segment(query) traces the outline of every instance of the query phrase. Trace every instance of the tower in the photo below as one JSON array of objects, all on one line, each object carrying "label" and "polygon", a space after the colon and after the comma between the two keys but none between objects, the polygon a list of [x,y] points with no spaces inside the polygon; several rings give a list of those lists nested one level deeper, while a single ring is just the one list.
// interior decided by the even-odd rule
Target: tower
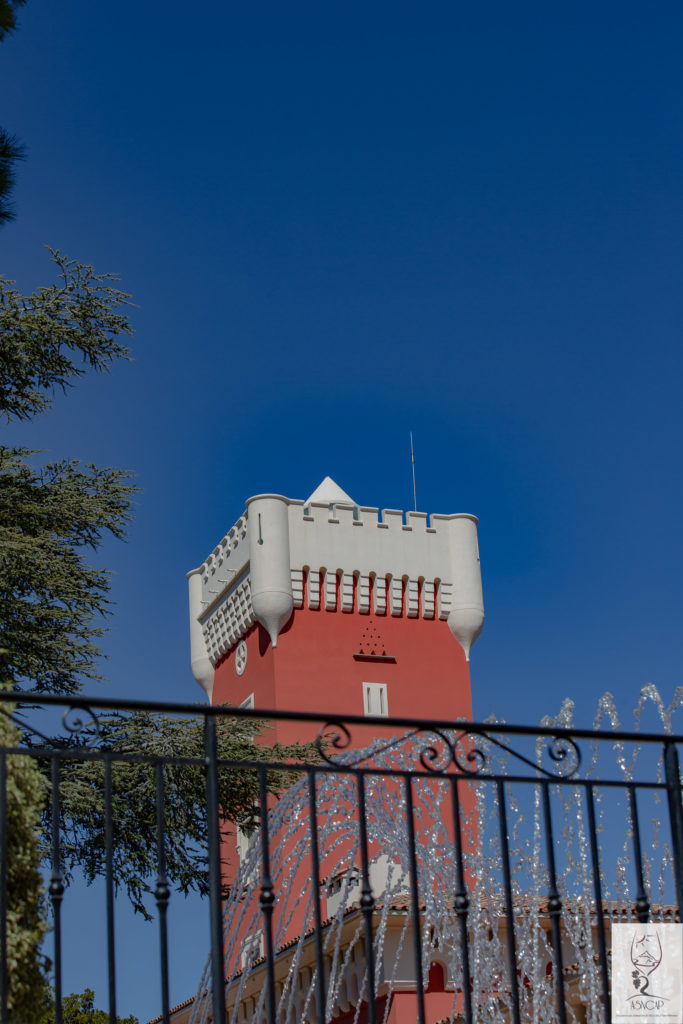
[{"label": "tower", "polygon": [[[432,717],[452,720],[472,717],[468,663],[470,648],[481,630],[484,618],[477,536],[477,518],[468,514],[437,515],[360,506],[328,476],[305,502],[268,493],[250,498],[243,514],[199,567],[188,574],[190,606],[191,658],[193,674],[212,702],[294,711]],[[281,725],[276,738],[284,742],[297,738]]]},{"label": "tower", "polygon": [[[484,619],[476,517],[467,514],[435,515],[360,506],[328,476],[305,502],[267,493],[248,499],[245,512],[200,566],[189,574],[192,674],[212,702],[291,712],[445,719],[471,718],[468,654],[482,627]],[[273,827],[266,842],[276,891],[291,861],[294,873],[274,903],[272,927],[278,957],[277,998],[285,998],[290,973],[302,993],[313,975],[307,903],[299,894],[313,891],[324,919],[344,923],[344,907],[360,893],[360,853],[351,818],[339,811],[341,790],[325,791],[323,778],[310,773],[308,795],[315,794],[317,821],[325,818],[343,830],[317,851],[319,877],[327,880],[311,891],[308,815],[293,813],[293,828],[304,828],[304,836]],[[226,991],[236,1020],[261,1020],[259,971],[265,949],[261,910],[251,906],[256,892],[251,864],[258,849],[239,828],[223,839],[223,879],[231,893],[226,904]],[[399,898],[400,914],[409,872],[402,858],[383,839],[402,834],[400,814],[390,829],[365,841],[374,900]],[[346,947],[341,971],[344,987],[337,1024],[353,1019],[342,1007],[362,1004],[364,966],[359,946],[339,933]],[[416,799],[424,799],[411,843],[430,848],[426,841],[442,799],[441,781],[426,779],[416,789]],[[391,1024],[413,1020],[416,985],[409,966],[402,965],[401,991],[392,993]],[[440,1020],[453,1004],[454,994],[445,992],[446,976],[434,982],[429,968],[430,1008]],[[267,742],[309,740],[300,721],[275,720]],[[381,799],[400,805],[399,780],[395,778],[381,786]],[[379,796],[371,774],[362,784],[368,807],[375,807]],[[407,965],[414,934],[396,940]],[[471,814],[471,794],[460,787],[462,815]],[[292,950],[303,942],[303,959],[291,974]],[[315,1011],[304,1001],[300,1019],[318,1022]],[[370,723],[372,740],[384,731]],[[286,795],[296,800],[296,785]],[[310,723],[314,736],[320,723]]]}]

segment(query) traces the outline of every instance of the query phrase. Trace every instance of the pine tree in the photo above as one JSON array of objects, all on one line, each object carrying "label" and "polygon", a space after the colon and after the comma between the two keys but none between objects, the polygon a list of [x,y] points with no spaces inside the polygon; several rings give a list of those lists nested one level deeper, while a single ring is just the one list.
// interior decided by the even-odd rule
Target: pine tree
[{"label": "pine tree", "polygon": [[[98,716],[97,726],[85,731],[79,740],[91,750],[102,747],[119,755],[140,755],[164,760],[166,873],[176,889],[186,894],[192,891],[207,895],[209,884],[203,721],[147,712]],[[157,798],[155,768],[151,764],[121,761],[114,758],[111,771],[112,792],[113,870],[116,885],[127,893],[136,912],[150,918],[157,862]],[[105,768],[102,759],[76,759],[66,762],[59,788],[63,813],[61,844],[64,871],[68,880],[76,868],[88,882],[105,875],[105,826],[103,803]],[[232,763],[232,768],[219,770],[219,799],[224,817],[249,829],[258,824],[259,779],[256,768],[238,767],[239,762],[309,762],[315,753],[310,745],[265,745],[253,741],[264,733],[262,724],[253,719],[218,717],[216,723],[218,760]],[[268,792],[276,796],[301,778],[300,773],[284,768],[266,772]],[[48,808],[44,813],[45,833],[49,834],[51,824]]]},{"label": "pine tree", "polygon": [[[0,225],[12,219],[13,213],[10,198],[15,179],[14,168],[15,162],[23,156],[23,149],[14,136],[3,128],[0,128]],[[0,0],[0,41],[16,28],[17,22],[16,12],[18,7],[23,5],[26,0]]]},{"label": "pine tree", "polygon": [[2,40],[5,36],[16,28],[17,22],[16,16],[17,8],[24,5],[25,0],[0,0],[0,40]]},{"label": "pine tree", "polygon": [[[135,490],[131,474],[116,468],[101,468],[69,459],[43,464],[37,451],[0,445],[0,645],[5,651],[0,678],[25,697],[32,693],[77,694],[88,679],[98,679],[99,642],[109,610],[110,573],[90,564],[85,554],[96,551],[106,536],[123,537],[131,518],[131,500]],[[66,392],[84,373],[109,371],[116,362],[130,357],[123,340],[133,332],[127,315],[131,297],[116,288],[116,278],[50,250],[58,280],[25,296],[10,281],[0,276],[0,421],[28,421],[51,408],[55,392]],[[104,745],[116,754],[143,750],[152,756],[193,758],[197,766],[165,769],[169,793],[167,827],[169,880],[182,891],[207,892],[206,833],[202,730],[198,723],[147,713],[104,717],[90,745]],[[150,767],[117,764],[112,775],[116,833],[115,884],[129,894],[135,909],[146,915],[145,899],[155,872],[156,780]],[[77,760],[63,762],[61,796],[64,866],[67,877],[77,866],[90,881],[104,872],[103,763]],[[314,756],[310,747],[269,747],[252,742],[261,729],[250,720],[217,720],[218,758],[231,761],[302,760]],[[221,772],[220,799],[225,818],[251,825],[259,791],[254,769]],[[22,155],[17,141],[0,127],[0,225],[12,216],[9,201],[15,161]],[[0,41],[16,27],[16,10],[25,0],[0,0]],[[295,779],[289,771],[268,774],[268,789],[274,795]],[[29,904],[40,936],[42,897],[37,888]],[[47,860],[51,821],[45,809],[40,849]],[[73,997],[75,1010],[97,1015],[85,994]],[[41,973],[38,945],[34,943],[34,969]],[[48,757],[36,761],[47,772],[50,762]],[[34,857],[33,840],[27,840],[27,855]],[[0,734],[0,747],[8,745]]]},{"label": "pine tree", "polygon": [[[85,680],[97,678],[98,640],[103,631],[103,618],[109,611],[110,573],[89,564],[83,553],[96,550],[106,534],[122,538],[131,516],[132,479],[125,471],[64,460],[37,467],[29,450],[0,446],[0,644],[8,651],[1,675],[26,696],[42,692],[67,696],[81,691]],[[0,418],[27,421],[50,409],[54,389],[64,391],[88,370],[103,372],[130,354],[121,339],[132,332],[125,312],[130,297],[113,286],[115,279],[53,252],[52,257],[59,271],[59,282],[23,297],[11,283],[0,278]],[[204,754],[201,724],[150,713],[102,716],[98,731],[86,738],[89,746],[103,746],[114,752],[195,759],[198,767],[166,768],[167,802],[168,875],[179,890],[207,892]],[[145,900],[155,873],[156,785],[154,771],[148,765],[114,764],[115,884],[128,893],[136,910],[147,915]],[[104,873],[103,766],[102,761],[64,761],[60,793],[63,825],[62,846],[67,876],[77,866],[89,881]],[[312,752],[299,746],[270,748],[253,742],[261,727],[247,720],[218,719],[218,756],[225,761],[302,760]],[[227,820],[249,823],[258,797],[258,778],[253,769],[221,772],[221,805]],[[269,790],[274,794],[293,781],[292,773],[269,773]],[[44,831],[49,838],[50,814],[44,810]],[[47,772],[50,758],[38,758],[38,762]]]},{"label": "pine tree", "polygon": [[[23,448],[0,446],[0,643],[10,652],[3,673],[16,689],[63,694],[77,692],[86,678],[98,678],[96,663],[99,653],[97,645],[109,607],[110,574],[89,564],[84,554],[97,548],[107,533],[121,538],[130,519],[130,502],[134,489],[130,475],[121,470],[84,465],[73,459],[40,465],[35,462],[36,453]],[[128,349],[119,340],[132,332],[125,310],[130,298],[113,286],[113,278],[53,252],[52,257],[60,275],[58,281],[25,297],[8,281],[0,276],[0,419],[26,421],[51,408],[55,389],[64,391],[87,371],[106,372],[115,360],[128,358]]]}]

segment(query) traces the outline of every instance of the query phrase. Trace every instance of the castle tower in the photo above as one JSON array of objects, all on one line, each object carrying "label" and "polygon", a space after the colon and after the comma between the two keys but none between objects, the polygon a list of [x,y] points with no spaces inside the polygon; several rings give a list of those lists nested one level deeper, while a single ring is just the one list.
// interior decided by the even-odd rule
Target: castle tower
[{"label": "castle tower", "polygon": [[[472,717],[468,657],[484,621],[476,517],[466,514],[436,515],[361,507],[328,476],[305,502],[267,493],[248,499],[245,512],[200,566],[188,574],[192,673],[211,701],[271,710],[454,720]],[[263,1019],[253,1011],[264,984],[257,967],[252,979],[247,970],[262,960],[265,950],[259,888],[250,883],[249,864],[255,833],[236,828],[223,834],[222,876],[228,890],[225,966],[235,1019],[246,1022]],[[276,990],[282,994],[298,939],[308,944],[297,968],[297,993],[305,990],[313,971],[313,949],[306,918],[311,880],[310,858],[300,844],[301,834],[270,831],[272,879],[277,892],[286,865],[293,859],[294,873],[274,900],[272,926],[279,958]],[[318,876],[326,880],[317,897],[324,920],[334,917],[343,903],[360,899],[360,864],[354,829],[345,829],[348,815],[339,815],[337,797],[318,791],[316,816],[331,821],[335,838],[319,848]],[[405,866],[392,846],[376,836],[367,844],[370,882],[376,901],[406,878]],[[416,979],[411,974],[412,931],[397,946],[404,960],[391,1007],[390,1024],[405,1024],[416,1019]],[[368,1019],[367,1008],[354,1009],[364,985],[361,946],[352,962],[344,960],[344,997],[351,1008],[335,1018],[335,1024]],[[425,1005],[431,1021],[449,1016],[458,998],[442,973],[433,985],[431,967]],[[434,808],[442,798],[439,780],[421,780],[419,791],[426,800],[416,819],[414,841],[419,845],[434,819]],[[321,724],[285,721],[271,722],[267,743],[312,740]],[[473,842],[472,794],[460,786],[461,820],[469,821],[468,842]],[[396,799],[395,832],[403,827],[396,778],[382,788],[382,800]],[[353,737],[360,748],[384,730],[373,722],[368,736]],[[300,1019],[317,1022],[314,1006],[308,1004]],[[306,831],[307,816],[293,815]],[[368,782],[369,804],[378,797]],[[381,1018],[382,996],[376,1006],[376,1018]],[[353,971],[361,973],[354,989]]]},{"label": "castle tower", "polygon": [[[188,574],[192,674],[214,704],[226,703],[292,711],[431,717],[445,719],[472,718],[468,663],[470,648],[481,630],[484,619],[476,517],[466,514],[440,515],[361,507],[328,476],[305,502],[267,493],[248,499],[245,512],[200,566]],[[276,738],[284,742],[300,737],[281,726]]]}]

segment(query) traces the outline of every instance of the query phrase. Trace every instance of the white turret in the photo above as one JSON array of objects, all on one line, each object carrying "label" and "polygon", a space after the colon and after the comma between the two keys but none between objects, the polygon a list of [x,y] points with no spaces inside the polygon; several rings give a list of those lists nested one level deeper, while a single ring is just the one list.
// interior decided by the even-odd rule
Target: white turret
[{"label": "white turret", "polygon": [[199,620],[203,609],[202,594],[202,568],[187,573],[189,593],[191,667],[194,678],[211,699],[214,677],[214,667],[208,655],[202,626]]},{"label": "white turret", "polygon": [[273,647],[277,646],[279,632],[289,619],[294,607],[292,590],[288,517],[288,499],[278,495],[259,495],[248,500],[247,505],[252,608],[255,617],[269,634]]},{"label": "white turret", "polygon": [[450,518],[449,527],[449,537],[453,585],[452,590],[451,609],[447,620],[450,630],[462,646],[468,661],[471,647],[481,632],[484,621],[483,597],[477,534],[477,518],[471,515],[461,514]]}]

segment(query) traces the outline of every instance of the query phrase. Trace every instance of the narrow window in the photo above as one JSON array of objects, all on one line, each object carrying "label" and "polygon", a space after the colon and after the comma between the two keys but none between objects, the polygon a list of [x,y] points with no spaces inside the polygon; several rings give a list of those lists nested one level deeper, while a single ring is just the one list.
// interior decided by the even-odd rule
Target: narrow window
[{"label": "narrow window", "polygon": [[238,856],[241,864],[245,860],[252,846],[257,834],[257,828],[255,825],[242,827],[238,825],[236,833],[236,841]]},{"label": "narrow window", "polygon": [[388,709],[387,688],[386,684],[363,682],[363,700],[364,714],[384,717],[388,716]]}]

